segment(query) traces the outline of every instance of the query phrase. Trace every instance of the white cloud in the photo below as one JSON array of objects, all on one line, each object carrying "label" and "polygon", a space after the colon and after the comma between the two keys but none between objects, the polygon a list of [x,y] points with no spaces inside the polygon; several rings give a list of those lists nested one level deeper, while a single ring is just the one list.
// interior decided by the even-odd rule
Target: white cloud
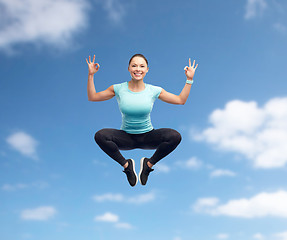
[{"label": "white cloud", "polygon": [[193,169],[197,169],[201,167],[202,163],[202,162],[195,157],[190,158],[187,162],[186,160],[185,166],[188,168]]},{"label": "white cloud", "polygon": [[264,238],[264,237],[261,233],[257,233],[253,235],[253,238],[259,240],[263,240]]},{"label": "white cloud", "polygon": [[2,186],[2,190],[7,191],[13,191],[23,189],[28,188],[28,186],[29,185],[20,183],[18,184],[13,184],[15,185],[9,184],[5,184]]},{"label": "white cloud", "polygon": [[36,182],[29,184],[22,183],[14,184],[5,184],[2,186],[2,190],[7,191],[15,191],[29,188],[33,187],[34,188],[43,189],[48,187],[49,185],[48,183],[39,181],[40,182]]},{"label": "white cloud", "polygon": [[254,18],[263,13],[266,8],[267,8],[267,4],[265,0],[247,0],[246,6],[246,10],[244,18],[248,20],[249,19]]},{"label": "white cloud", "polygon": [[100,202],[112,201],[113,202],[120,202],[124,201],[124,196],[122,194],[118,194],[106,193],[108,194],[99,195],[95,195],[93,198],[95,201]]},{"label": "white cloud", "polygon": [[274,29],[280,33],[284,34],[287,33],[287,28],[284,24],[277,22],[279,23],[276,23],[273,25]]},{"label": "white cloud", "polygon": [[38,143],[33,137],[29,135],[24,132],[16,132],[8,137],[6,140],[7,143],[14,149],[24,155],[28,157],[32,158],[36,160],[37,158],[36,148],[38,144]]},{"label": "white cloud", "polygon": [[215,169],[217,170],[213,170],[210,175],[212,177],[220,177],[224,176],[233,177],[237,175],[233,172],[229,170],[219,169]]},{"label": "white cloud", "polygon": [[96,216],[94,219],[95,221],[102,222],[114,223],[114,225],[116,228],[127,229],[131,229],[133,228],[131,224],[123,222],[120,222],[120,220],[119,216],[110,212],[107,212],[102,215]]},{"label": "white cloud", "polygon": [[4,49],[11,47],[15,44],[22,43],[37,43],[42,42],[58,46],[65,46],[71,39],[74,34],[85,27],[87,21],[86,17],[87,1],[85,0],[36,0],[0,0],[0,8],[2,8],[1,14],[0,37],[0,49],[6,50]]},{"label": "white cloud", "polygon": [[275,239],[282,240],[287,240],[287,231],[285,232],[283,232],[275,234],[273,235],[277,238]]},{"label": "white cloud", "polygon": [[104,8],[108,14],[109,19],[114,23],[117,24],[122,22],[122,20],[126,13],[126,9],[123,4],[120,0],[105,0],[102,2]]},{"label": "white cloud", "polygon": [[167,165],[162,163],[158,163],[156,166],[157,173],[158,172],[169,173],[170,171],[170,167]]},{"label": "white cloud", "polygon": [[96,201],[99,202],[104,202],[108,201],[113,202],[122,202],[136,204],[141,204],[153,201],[155,198],[155,193],[151,192],[149,193],[143,194],[132,197],[125,197],[125,196],[121,194],[117,194],[109,193],[101,195],[96,195],[92,198]]},{"label": "white cloud", "polygon": [[217,198],[210,198],[200,199],[193,205],[193,209],[198,212],[200,212],[212,215],[223,215],[232,217],[249,218],[254,218],[270,216],[287,218],[287,192],[283,190],[272,193],[265,193],[265,192],[258,194],[253,197],[249,199],[244,198],[240,199],[231,200],[224,204],[220,205]]},{"label": "white cloud", "polygon": [[119,216],[116,215],[112,213],[108,212],[105,213],[105,214],[98,216],[95,217],[95,221],[108,222],[118,222],[119,220]]},{"label": "white cloud", "polygon": [[211,211],[208,209],[211,209],[217,205],[219,201],[219,199],[213,197],[211,198],[202,198],[198,199],[196,203],[194,204],[192,208],[195,210],[193,211],[200,212],[207,212]]},{"label": "white cloud", "polygon": [[152,192],[144,194],[143,194],[133,197],[128,198],[127,201],[131,203],[137,204],[141,204],[153,201],[155,198],[155,194]]},{"label": "white cloud", "polygon": [[234,100],[227,103],[224,109],[217,109],[212,112],[209,117],[209,120],[212,126],[197,134],[192,133],[195,140],[200,141],[205,141],[217,147],[222,150],[231,151],[242,154],[247,158],[253,161],[253,166],[260,168],[274,168],[284,166],[287,162],[287,98],[275,98],[268,101],[262,108],[258,107],[256,102],[246,102],[238,100]]},{"label": "white cloud", "polygon": [[182,240],[182,238],[178,237],[176,237],[172,240]]},{"label": "white cloud", "polygon": [[176,162],[176,165],[182,168],[188,169],[192,169],[194,170],[198,169],[203,165],[201,161],[197,158],[196,157],[192,157],[186,161],[180,161]]},{"label": "white cloud", "polygon": [[93,162],[92,160],[93,164],[101,166],[107,166],[107,163],[103,161],[97,160],[93,160]]},{"label": "white cloud", "polygon": [[228,239],[229,237],[229,235],[225,233],[220,233],[222,234],[219,234],[215,237],[218,239]]},{"label": "white cloud", "polygon": [[127,229],[132,229],[133,228],[131,224],[127,223],[119,222],[121,223],[116,223],[115,226],[116,228]]},{"label": "white cloud", "polygon": [[21,214],[21,219],[26,220],[33,220],[42,221],[47,220],[53,217],[54,217],[57,212],[55,208],[50,206],[42,206],[44,207],[40,207],[33,209],[27,209],[22,211]]}]

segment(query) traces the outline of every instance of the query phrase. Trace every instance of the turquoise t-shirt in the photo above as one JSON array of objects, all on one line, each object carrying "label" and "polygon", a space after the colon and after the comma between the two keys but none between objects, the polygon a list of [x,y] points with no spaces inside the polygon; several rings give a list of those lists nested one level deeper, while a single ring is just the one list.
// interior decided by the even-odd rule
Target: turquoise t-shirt
[{"label": "turquoise t-shirt", "polygon": [[151,131],[153,128],[151,121],[150,114],[152,110],[154,101],[158,98],[162,90],[162,87],[154,86],[149,84],[145,84],[145,89],[140,92],[134,92],[128,89],[128,82],[123,82],[125,83],[117,84],[113,85],[116,98],[117,98],[118,103],[122,116],[122,122],[121,129],[128,133],[135,134],[139,134]]}]

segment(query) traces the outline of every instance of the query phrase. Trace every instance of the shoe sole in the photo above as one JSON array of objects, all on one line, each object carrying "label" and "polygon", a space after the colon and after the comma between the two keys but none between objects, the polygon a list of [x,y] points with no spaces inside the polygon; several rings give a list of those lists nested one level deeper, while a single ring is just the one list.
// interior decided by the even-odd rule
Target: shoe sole
[{"label": "shoe sole", "polygon": [[143,170],[143,165],[145,157],[143,157],[140,161],[140,168],[139,177],[139,181],[141,184],[142,185],[143,185],[141,181],[141,178],[140,177]]},{"label": "shoe sole", "polygon": [[138,177],[135,170],[135,161],[133,159],[129,159],[132,161],[133,165],[133,170],[136,177],[136,182],[134,186],[132,186],[132,187],[136,186],[138,181]]}]

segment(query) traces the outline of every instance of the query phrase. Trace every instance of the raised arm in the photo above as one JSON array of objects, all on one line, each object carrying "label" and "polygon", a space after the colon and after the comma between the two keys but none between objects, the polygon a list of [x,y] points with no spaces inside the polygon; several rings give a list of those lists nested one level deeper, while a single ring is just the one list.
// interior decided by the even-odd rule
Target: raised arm
[{"label": "raised arm", "polygon": [[195,71],[198,66],[198,64],[197,63],[195,67],[195,61],[194,59],[192,67],[191,65],[191,60],[189,57],[189,66],[187,66],[184,68],[187,79],[186,83],[184,87],[179,95],[176,95],[166,91],[163,88],[159,96],[159,99],[165,102],[173,104],[178,104],[182,105],[186,102],[189,95],[195,72]]},{"label": "raised arm", "polygon": [[93,61],[91,61],[91,57],[89,55],[89,62],[87,58],[86,61],[89,68],[88,82],[87,87],[88,100],[91,101],[103,101],[108,100],[115,96],[115,94],[113,86],[111,86],[105,90],[100,92],[96,92],[94,81],[94,77],[95,73],[99,70],[100,66],[98,63],[95,63],[95,56],[94,54]]}]

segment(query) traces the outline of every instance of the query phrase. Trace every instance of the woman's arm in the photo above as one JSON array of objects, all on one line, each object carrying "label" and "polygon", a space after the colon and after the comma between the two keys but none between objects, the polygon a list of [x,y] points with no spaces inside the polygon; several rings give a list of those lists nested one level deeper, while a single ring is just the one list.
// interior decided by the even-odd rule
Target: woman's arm
[{"label": "woman's arm", "polygon": [[[159,99],[165,102],[173,104],[178,104],[182,105],[186,102],[190,92],[191,86],[192,85],[188,83],[187,82],[179,95],[177,95],[167,92],[163,88],[159,96]],[[187,66],[184,68],[187,79],[187,80],[192,81],[195,73],[195,71],[198,66],[198,63],[195,67],[195,61],[194,59],[192,67],[191,65],[191,61],[189,58],[189,66]]]},{"label": "woman's arm", "polygon": [[91,63],[91,58],[89,55],[89,61],[86,59],[89,69],[88,82],[87,86],[88,100],[91,101],[103,101],[108,100],[115,96],[115,94],[113,86],[111,86],[105,90],[100,92],[96,92],[94,81],[94,75],[99,69],[100,65],[97,63],[95,63],[95,56],[94,54],[93,60]]}]

